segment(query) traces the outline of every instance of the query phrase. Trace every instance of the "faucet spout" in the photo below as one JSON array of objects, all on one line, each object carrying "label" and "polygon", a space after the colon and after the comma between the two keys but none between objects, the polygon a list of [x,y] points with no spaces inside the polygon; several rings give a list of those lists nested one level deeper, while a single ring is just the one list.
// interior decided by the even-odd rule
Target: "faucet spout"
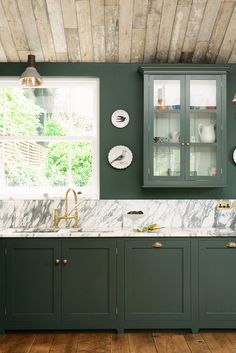
[{"label": "faucet spout", "polygon": [[[77,195],[74,189],[70,188],[66,191],[65,200],[65,211],[64,215],[60,215],[59,212],[58,208],[54,210],[54,227],[57,228],[59,227],[59,223],[61,219],[70,220],[70,219],[74,219],[74,223],[73,227],[78,227],[78,211],[77,206],[78,204],[77,199]],[[74,197],[74,206],[71,212],[68,211],[69,196],[68,196],[70,192],[72,192]],[[73,215],[72,213],[73,211]]]},{"label": "faucet spout", "polygon": [[77,210],[76,206],[77,204],[77,196],[75,190],[71,188],[70,188],[66,191],[65,202],[65,215],[68,216],[69,216],[68,209],[69,198],[68,197],[69,193],[72,192],[74,196],[74,210]]}]

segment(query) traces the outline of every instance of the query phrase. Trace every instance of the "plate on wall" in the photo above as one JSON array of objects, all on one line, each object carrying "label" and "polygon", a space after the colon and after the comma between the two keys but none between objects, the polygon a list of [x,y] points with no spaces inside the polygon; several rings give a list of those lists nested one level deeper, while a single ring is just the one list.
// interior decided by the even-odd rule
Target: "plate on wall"
[{"label": "plate on wall", "polygon": [[118,128],[123,128],[128,125],[129,121],[129,115],[127,111],[120,109],[115,111],[114,111],[111,117],[111,120],[113,125]]},{"label": "plate on wall", "polygon": [[236,165],[236,149],[234,149],[233,154],[233,160]]},{"label": "plate on wall", "polygon": [[132,163],[133,157],[132,151],[126,146],[121,145],[117,145],[110,150],[108,156],[108,160],[110,164],[113,168],[120,169],[124,169],[126,168]]}]

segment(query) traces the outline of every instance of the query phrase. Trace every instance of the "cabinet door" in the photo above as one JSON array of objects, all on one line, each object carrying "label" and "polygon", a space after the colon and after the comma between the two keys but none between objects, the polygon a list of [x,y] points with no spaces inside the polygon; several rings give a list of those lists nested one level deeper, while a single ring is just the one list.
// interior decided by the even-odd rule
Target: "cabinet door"
[{"label": "cabinet door", "polygon": [[[93,239],[69,239],[63,240],[62,253],[62,314],[63,320],[69,321],[75,320],[80,324],[87,320],[101,320],[114,319],[116,315],[116,241],[107,239]],[[63,260],[67,260],[67,264],[63,264]]]},{"label": "cabinet door", "polygon": [[186,154],[187,158],[186,169],[186,180],[203,182],[210,185],[219,183],[223,177],[225,172],[222,159],[223,154],[221,149],[225,150],[225,141],[222,141],[223,133],[223,126],[222,97],[222,75],[192,75],[186,77],[186,125],[187,129],[186,136]]},{"label": "cabinet door", "polygon": [[44,321],[46,322],[58,319],[60,313],[59,292],[60,267],[55,262],[56,258],[60,259],[60,242],[56,240],[34,239],[6,240],[6,259],[6,308],[7,312],[6,317],[7,322],[16,321],[38,323]]},{"label": "cabinet door", "polygon": [[228,248],[230,242],[236,243],[236,239],[229,238],[227,239],[221,239],[201,240],[199,243],[199,290],[200,320],[236,320],[236,278],[235,274],[236,268],[236,248]]},{"label": "cabinet door", "polygon": [[4,239],[0,239],[0,279],[1,277],[0,284],[0,333],[4,331],[5,323],[5,316],[4,312],[5,306],[5,270],[4,251]]},{"label": "cabinet door", "polygon": [[[138,240],[126,241],[125,260],[125,316],[126,320],[186,320],[190,319],[190,240],[185,240],[155,239],[149,240]],[[163,247],[155,247],[157,242]]]},{"label": "cabinet door", "polygon": [[181,146],[181,141],[185,140],[184,116],[185,108],[184,81],[184,76],[176,75],[153,75],[147,77],[148,93],[145,99],[146,109],[144,128],[144,135],[149,137],[144,141],[145,157],[147,164],[144,168],[144,173],[145,179],[153,182],[156,180],[170,183],[175,181],[179,181],[184,179],[185,150]]}]

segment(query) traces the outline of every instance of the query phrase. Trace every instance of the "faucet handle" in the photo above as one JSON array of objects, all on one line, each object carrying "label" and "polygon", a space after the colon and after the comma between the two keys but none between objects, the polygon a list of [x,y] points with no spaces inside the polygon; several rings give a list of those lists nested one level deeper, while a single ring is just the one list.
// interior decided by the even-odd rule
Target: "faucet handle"
[{"label": "faucet handle", "polygon": [[57,228],[58,228],[59,224],[59,212],[58,208],[55,208],[54,211],[54,219],[53,217],[54,223],[54,227]]}]

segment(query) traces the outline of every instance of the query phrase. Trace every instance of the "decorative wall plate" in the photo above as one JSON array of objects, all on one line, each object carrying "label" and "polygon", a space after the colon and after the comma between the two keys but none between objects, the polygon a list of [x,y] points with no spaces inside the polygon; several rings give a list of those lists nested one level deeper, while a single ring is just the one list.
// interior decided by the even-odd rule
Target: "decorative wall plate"
[{"label": "decorative wall plate", "polygon": [[121,145],[117,145],[110,150],[108,156],[108,160],[112,167],[116,168],[117,169],[124,169],[128,167],[132,162],[133,158],[133,155],[131,151],[128,147]]},{"label": "decorative wall plate", "polygon": [[233,154],[233,160],[236,165],[236,149],[234,149]]},{"label": "decorative wall plate", "polygon": [[128,125],[129,121],[129,113],[124,110],[120,109],[113,112],[113,113],[111,117],[112,124],[116,127],[119,128],[123,128]]}]

